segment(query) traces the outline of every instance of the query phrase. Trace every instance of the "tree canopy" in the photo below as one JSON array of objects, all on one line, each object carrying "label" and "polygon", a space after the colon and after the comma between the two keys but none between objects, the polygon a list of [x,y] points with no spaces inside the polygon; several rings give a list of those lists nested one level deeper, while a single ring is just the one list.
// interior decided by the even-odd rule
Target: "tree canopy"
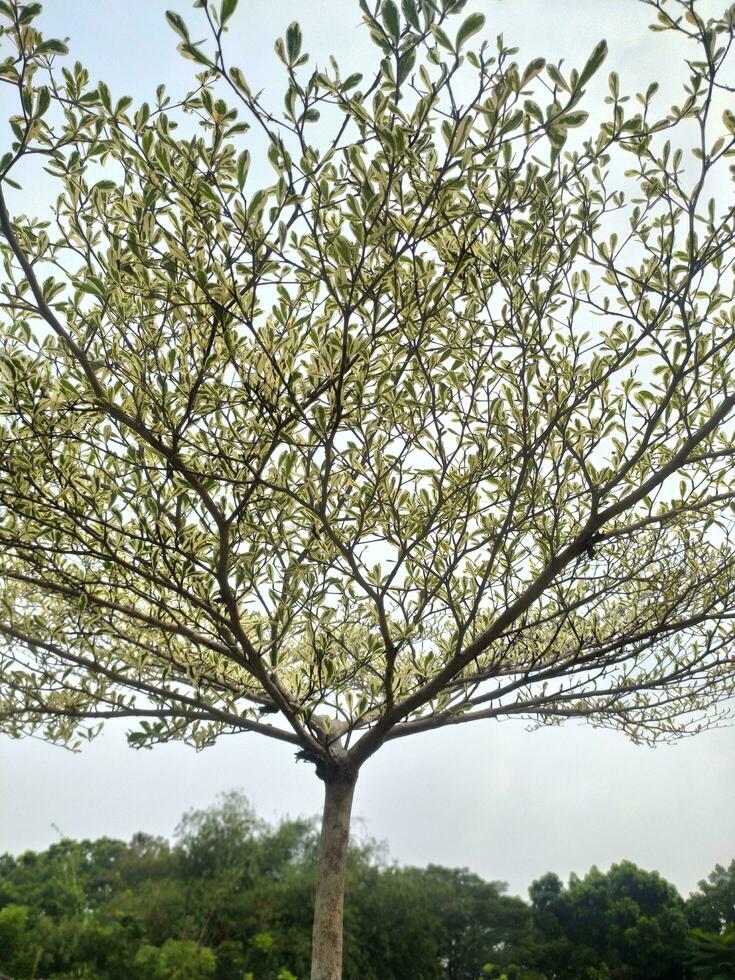
[{"label": "tree canopy", "polygon": [[[602,40],[576,68],[524,57],[502,37],[487,41],[483,14],[460,0],[359,1],[374,53],[370,76],[344,72],[335,60],[313,67],[297,22],[276,42],[284,91],[264,94],[231,58],[226,41],[238,0],[196,0],[196,31],[174,10],[165,14],[195,72],[192,91],[137,104],[65,58],[66,44],[43,36],[40,4],[0,0],[0,78],[17,97],[9,148],[0,159],[0,581],[0,726],[15,736],[30,732],[73,746],[107,718],[134,718],[133,745],[181,737],[202,748],[223,732],[255,732],[292,743],[327,784],[323,912],[338,917],[352,792],[358,769],[386,740],[474,720],[517,716],[545,723],[580,716],[644,739],[672,736],[710,722],[733,691],[733,388],[735,214],[731,202],[735,115],[726,107],[735,7],[707,20],[695,0],[645,0],[658,30],[688,44],[681,99],[664,109],[654,83],[636,95],[612,72],[604,105],[590,117],[584,95],[607,55]],[[15,213],[13,193],[39,160],[59,191],[48,215]]]},{"label": "tree canopy", "polygon": [[[705,24],[691,3],[657,4],[660,28],[686,34],[693,43],[684,103],[661,115],[652,88],[632,104],[613,74],[605,119],[582,139],[584,89],[605,58],[604,42],[571,73],[537,59],[524,67],[507,44],[471,46],[484,18],[470,13],[450,35],[450,15],[465,3],[442,4],[361,6],[381,63],[373,80],[342,76],[336,66],[312,71],[297,24],[276,44],[285,74],[285,109],[271,111],[227,58],[224,35],[235,4],[197,3],[212,26],[210,44],[194,44],[179,14],[167,18],[200,71],[192,94],[133,107],[77,65],[55,66],[64,46],[36,30],[37,6],[3,2],[4,79],[22,95],[11,147],[2,159],[3,343],[2,375],[3,725],[69,741],[84,719],[139,715],[138,743],[179,736],[202,746],[223,730],[256,731],[292,741],[321,759],[330,718],[361,761],[385,739],[431,727],[511,714],[550,720],[581,714],[641,736],[666,732],[732,687],[728,647],[733,567],[730,533],[732,430],[732,208],[708,196],[735,145],[731,113],[714,112],[732,39],[732,12]],[[9,215],[7,190],[37,154],[60,186],[52,220]],[[248,176],[250,128],[257,127],[276,178],[262,187]],[[617,157],[629,168],[621,185],[612,167]],[[287,727],[265,722],[270,710],[281,712]]]}]

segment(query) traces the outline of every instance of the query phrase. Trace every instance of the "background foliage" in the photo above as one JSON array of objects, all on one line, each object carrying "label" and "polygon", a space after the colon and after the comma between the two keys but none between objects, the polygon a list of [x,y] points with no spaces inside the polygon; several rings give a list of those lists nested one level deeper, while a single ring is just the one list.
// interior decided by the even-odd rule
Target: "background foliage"
[{"label": "background foliage", "polygon": [[[103,980],[289,980],[308,977],[317,832],[311,820],[287,820],[274,827],[257,818],[244,796],[232,792],[208,810],[190,812],[183,817],[173,842],[139,832],[129,843],[103,838],[92,841],[61,840],[44,851],[0,856],[0,970],[20,980],[31,978]],[[345,926],[345,980],[612,980],[669,980],[732,977],[735,963],[735,860],[726,868],[718,866],[686,902],[663,877],[624,861],[604,873],[593,867],[583,878],[572,875],[566,885],[552,872],[531,884],[528,902],[505,894],[502,883],[486,881],[466,869],[400,867],[389,862],[376,842],[364,841],[351,848]]]}]

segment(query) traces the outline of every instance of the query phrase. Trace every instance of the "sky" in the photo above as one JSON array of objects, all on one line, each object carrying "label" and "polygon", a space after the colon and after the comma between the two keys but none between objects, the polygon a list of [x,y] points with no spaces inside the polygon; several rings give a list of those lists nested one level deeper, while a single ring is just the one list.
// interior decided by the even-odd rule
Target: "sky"
[{"label": "sky", "polygon": [[[656,749],[633,745],[622,735],[576,723],[528,732],[521,721],[470,725],[389,743],[363,768],[355,797],[356,833],[385,841],[390,856],[401,863],[466,866],[489,879],[507,881],[511,892],[523,895],[532,880],[547,871],[584,873],[593,863],[602,869],[624,858],[660,872],[686,894],[718,864],[735,859],[735,727],[714,730]],[[105,835],[126,839],[139,830],[170,836],[184,810],[209,806],[222,791],[242,789],[264,819],[317,814],[321,804],[321,786],[309,765],[295,763],[292,748],[253,736],[228,737],[201,753],[176,743],[137,753],[126,746],[124,725],[115,724],[77,755],[34,739],[15,741],[0,736],[0,852],[43,848],[63,835],[78,838]],[[649,10],[637,0],[470,0],[469,9],[483,9],[490,38],[499,33],[521,49],[517,57],[524,63],[539,55],[580,67],[602,36],[610,48],[607,70],[618,70],[625,89],[642,90],[654,79],[673,92],[680,78],[678,51],[669,36],[648,32]],[[41,22],[47,36],[70,37],[72,55],[109,84],[115,97],[149,98],[161,80],[174,92],[185,90],[195,66],[176,55],[176,40],[163,18],[168,6],[185,16],[196,39],[196,10],[177,0],[49,0]],[[306,47],[319,62],[335,53],[346,75],[361,68],[369,58],[356,0],[241,0],[227,43],[233,61],[242,67],[253,88],[266,88],[280,105],[282,85],[271,43],[295,17],[302,23]],[[24,190],[25,206],[41,213],[47,186],[39,182]],[[701,0],[702,14],[722,10],[725,2]],[[604,91],[604,71],[589,99]]]}]

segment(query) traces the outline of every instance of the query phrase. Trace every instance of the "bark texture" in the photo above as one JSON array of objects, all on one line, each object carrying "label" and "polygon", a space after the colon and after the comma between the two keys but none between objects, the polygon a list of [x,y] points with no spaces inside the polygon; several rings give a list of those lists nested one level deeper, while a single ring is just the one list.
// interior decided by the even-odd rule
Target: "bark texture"
[{"label": "bark texture", "polygon": [[318,860],[312,948],[312,965],[311,980],[342,980],[343,918],[345,875],[352,803],[356,779],[356,774],[339,772],[330,774],[324,779],[325,795]]}]

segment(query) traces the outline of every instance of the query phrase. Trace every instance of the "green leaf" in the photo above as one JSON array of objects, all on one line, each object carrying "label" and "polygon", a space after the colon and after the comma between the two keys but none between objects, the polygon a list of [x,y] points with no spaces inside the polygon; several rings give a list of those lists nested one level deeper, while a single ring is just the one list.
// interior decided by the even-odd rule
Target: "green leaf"
[{"label": "green leaf", "polygon": [[416,59],[415,50],[411,49],[400,56],[398,63],[397,84],[401,85],[409,75],[415,64]]},{"label": "green leaf", "polygon": [[578,127],[584,124],[589,116],[588,112],[581,110],[576,112],[568,113],[556,121],[558,125],[568,128],[573,128]]},{"label": "green leaf", "polygon": [[247,209],[247,215],[249,219],[262,210],[265,205],[267,198],[267,192],[263,190],[258,190],[253,195]]},{"label": "green leaf", "polygon": [[342,84],[342,91],[345,91],[356,86],[362,80],[363,76],[361,73],[356,73],[349,75]]},{"label": "green leaf", "polygon": [[522,124],[524,117],[524,111],[519,109],[511,113],[509,117],[504,122],[500,131],[501,135],[505,135]]},{"label": "green leaf", "polygon": [[135,117],[135,123],[136,129],[142,129],[145,125],[150,117],[150,106],[144,101],[136,112]]},{"label": "green leaf", "polygon": [[528,83],[542,71],[546,64],[545,58],[537,58],[530,62],[525,69],[521,78],[521,88],[525,87]]},{"label": "green leaf", "polygon": [[392,0],[385,0],[382,7],[382,19],[387,31],[393,38],[397,42],[400,36],[400,24],[398,8]]},{"label": "green leaf", "polygon": [[238,0],[222,0],[220,15],[220,23],[223,27],[234,13],[237,7]]},{"label": "green leaf", "polygon": [[176,47],[183,56],[196,62],[197,63],[211,67],[211,62],[204,53],[199,50],[198,46],[188,42],[182,42]]},{"label": "green leaf", "polygon": [[590,80],[603,63],[607,55],[608,50],[606,41],[602,40],[595,48],[586,63],[580,74],[578,83],[580,87]]},{"label": "green leaf", "polygon": [[29,23],[32,19],[40,14],[42,10],[42,5],[39,3],[33,3],[20,8],[18,18],[18,22],[24,25]]},{"label": "green leaf", "polygon": [[238,68],[231,68],[229,73],[232,80],[238,89],[249,99],[252,97],[251,91],[240,69]]},{"label": "green leaf", "polygon": [[559,70],[558,67],[553,64],[549,63],[546,67],[548,73],[553,83],[559,88],[565,91],[570,92],[569,86]]},{"label": "green leaf", "polygon": [[48,87],[44,86],[38,90],[38,101],[35,114],[37,118],[41,118],[49,108],[50,104],[50,93]]},{"label": "green leaf", "polygon": [[250,153],[244,149],[237,159],[237,181],[238,187],[242,190],[245,186],[245,182],[248,177],[248,171],[250,168]]},{"label": "green leaf", "polygon": [[102,104],[105,109],[110,112],[112,111],[111,93],[108,86],[101,81],[98,86],[98,93]]},{"label": "green leaf", "polygon": [[172,28],[184,41],[189,42],[189,35],[188,30],[181,16],[173,11],[168,10],[165,14],[166,20]]},{"label": "green leaf", "polygon": [[450,51],[454,51],[451,41],[443,29],[438,26],[434,26],[432,29],[432,33],[437,43],[444,47]]},{"label": "green leaf", "polygon": [[404,16],[409,24],[416,30],[420,32],[422,30],[418,12],[416,7],[415,0],[402,0],[401,6]]},{"label": "green leaf", "polygon": [[466,144],[474,124],[473,116],[467,115],[458,123],[452,137],[449,147],[452,154],[458,153]]},{"label": "green leaf", "polygon": [[565,145],[567,137],[566,127],[556,124],[547,130],[547,135],[553,147],[558,150]]},{"label": "green leaf", "polygon": [[484,27],[486,19],[482,13],[474,13],[467,17],[460,27],[457,34],[455,44],[456,50],[459,51],[465,42],[471,37],[480,31]]},{"label": "green leaf", "polygon": [[735,136],[735,114],[729,110],[725,110],[723,113],[722,118],[725,126],[730,133]]},{"label": "green leaf", "polygon": [[302,46],[302,32],[299,23],[295,21],[289,25],[286,34],[286,45],[289,62],[292,66],[298,58],[300,54]]},{"label": "green leaf", "polygon": [[60,54],[64,55],[68,53],[69,50],[67,45],[61,41],[56,39],[51,39],[44,41],[37,47],[35,52],[37,55]]}]

